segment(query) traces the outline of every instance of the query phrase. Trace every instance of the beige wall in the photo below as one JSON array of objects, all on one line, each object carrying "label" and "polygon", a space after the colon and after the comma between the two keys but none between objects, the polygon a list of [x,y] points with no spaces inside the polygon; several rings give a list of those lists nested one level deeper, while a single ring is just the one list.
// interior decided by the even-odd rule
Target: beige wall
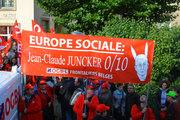
[{"label": "beige wall", "polygon": [[32,28],[32,19],[34,19],[34,0],[17,0],[17,10],[16,15],[18,23],[20,23],[21,29],[22,30],[30,30],[31,32]]},{"label": "beige wall", "polygon": [[34,19],[34,0],[16,0],[15,3],[15,7],[12,9],[0,9],[0,25],[3,26],[13,26],[16,19],[17,19],[18,22],[22,31],[22,29],[27,30],[32,30],[32,24],[31,20]]},{"label": "beige wall", "polygon": [[16,18],[16,11],[8,11],[0,10],[0,25],[4,26],[4,25],[8,26],[6,25],[13,25]]},{"label": "beige wall", "polygon": [[17,19],[18,23],[20,26],[21,30],[32,30],[32,19],[34,20],[41,25],[41,21],[44,20],[49,20],[49,26],[54,29],[54,23],[52,22],[52,18],[50,17],[46,14],[44,14],[42,9],[37,7],[34,1],[35,0],[15,0],[15,7],[12,9],[0,9],[0,26],[13,26],[16,19]]}]

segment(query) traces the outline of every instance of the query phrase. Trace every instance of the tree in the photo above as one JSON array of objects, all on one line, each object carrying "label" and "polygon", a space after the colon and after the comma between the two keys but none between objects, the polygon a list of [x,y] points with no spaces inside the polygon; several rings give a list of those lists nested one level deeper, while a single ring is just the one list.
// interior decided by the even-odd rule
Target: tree
[{"label": "tree", "polygon": [[146,20],[150,22],[161,22],[168,21],[176,17],[170,13],[172,13],[178,10],[179,10],[179,2],[180,0],[37,0],[37,1],[42,8],[48,13],[53,16],[57,17],[56,19],[55,17],[55,22],[67,28],[68,28],[69,32],[71,32],[75,30],[82,31],[86,32],[87,35],[90,32],[97,32],[97,30],[101,30],[104,25],[105,22],[114,18],[120,15],[123,17],[133,18],[137,20]]}]

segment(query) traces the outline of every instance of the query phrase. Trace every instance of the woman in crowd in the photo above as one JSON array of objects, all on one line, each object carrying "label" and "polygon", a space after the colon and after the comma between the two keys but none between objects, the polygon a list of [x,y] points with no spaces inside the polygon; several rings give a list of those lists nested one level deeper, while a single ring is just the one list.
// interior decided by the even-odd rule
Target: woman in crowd
[{"label": "woman in crowd", "polygon": [[113,115],[116,120],[125,120],[125,106],[126,102],[125,104],[126,98],[126,94],[123,90],[123,86],[120,82],[118,85],[117,83],[117,90],[114,91],[112,100],[113,108]]},{"label": "woman in crowd", "polygon": [[167,99],[167,95],[165,94],[169,92],[169,89],[168,89],[170,85],[170,82],[168,81],[161,81],[159,85],[160,88],[157,90],[156,95],[156,101],[157,105],[156,105],[158,112],[157,116],[157,120],[164,120],[166,115],[168,104]]}]

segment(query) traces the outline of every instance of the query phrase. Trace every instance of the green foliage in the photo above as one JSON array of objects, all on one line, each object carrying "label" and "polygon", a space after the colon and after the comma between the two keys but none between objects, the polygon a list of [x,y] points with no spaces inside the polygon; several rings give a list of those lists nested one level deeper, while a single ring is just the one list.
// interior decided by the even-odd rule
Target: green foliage
[{"label": "green foliage", "polygon": [[158,29],[158,25],[153,24],[151,27],[148,22],[142,21],[137,21],[133,19],[124,19],[120,20],[118,19],[114,19],[112,20],[107,22],[105,26],[102,31],[98,31],[98,33],[92,33],[92,34],[101,36],[116,37],[123,38],[142,39],[151,40],[155,40],[155,49],[154,56],[152,73],[151,80],[158,81],[164,80],[167,79],[171,81],[178,79],[180,70],[179,71],[180,60],[179,56],[180,54],[179,50],[180,44],[179,37],[180,39],[180,26],[178,27],[173,27],[170,29],[168,25],[166,25]]},{"label": "green foliage", "polygon": [[86,32],[87,35],[90,32],[95,32],[98,30],[102,30],[103,25],[104,27],[105,22],[110,20],[120,15],[123,17],[129,18],[133,18],[137,20],[145,20],[151,22],[162,22],[171,20],[175,17],[170,13],[172,13],[179,9],[178,5],[180,0],[145,0],[147,1],[141,0],[36,0],[39,4],[39,6],[43,8],[46,12],[53,16],[57,17],[55,20],[56,23],[65,27],[71,32],[75,30],[82,31]]},{"label": "green foliage", "polygon": [[[155,95],[156,97],[156,92],[159,87],[158,85],[161,80],[170,80],[171,82],[171,86],[179,86],[180,88],[180,79],[179,75],[180,71],[180,26],[175,26],[171,28],[169,28],[168,24],[159,28],[158,25],[154,24],[153,25],[149,25],[149,23],[145,21],[137,21],[133,19],[123,19],[121,20],[117,18],[107,22],[103,28],[103,30],[96,33],[92,33],[93,35],[104,36],[112,37],[125,38],[138,39],[155,40],[155,48],[153,64],[151,79],[150,85],[149,100],[149,106],[153,109],[154,113],[158,113],[157,112],[155,108],[156,106]],[[147,84],[135,84],[136,91],[139,95],[146,94],[147,94],[147,90],[148,86]]]}]

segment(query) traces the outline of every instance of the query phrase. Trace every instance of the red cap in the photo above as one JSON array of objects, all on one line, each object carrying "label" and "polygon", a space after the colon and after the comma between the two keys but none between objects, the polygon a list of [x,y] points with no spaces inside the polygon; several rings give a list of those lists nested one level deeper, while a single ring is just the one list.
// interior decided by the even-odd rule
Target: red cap
[{"label": "red cap", "polygon": [[87,85],[87,89],[92,89],[94,88],[90,85]]},{"label": "red cap", "polygon": [[41,84],[46,84],[46,81],[45,80],[41,80],[40,83]]},{"label": "red cap", "polygon": [[33,89],[35,87],[33,86],[29,83],[25,86],[25,90],[29,89]]},{"label": "red cap", "polygon": [[97,104],[96,110],[100,113],[104,112],[105,111],[110,109],[110,107],[108,106],[103,105],[105,104],[99,104],[98,106]]},{"label": "red cap", "polygon": [[46,76],[42,76],[41,80],[46,80],[48,78]]},{"label": "red cap", "polygon": [[9,68],[11,66],[8,64],[6,64],[5,68]]},{"label": "red cap", "polygon": [[94,80],[93,83],[96,84],[100,84],[100,81],[98,80]]},{"label": "red cap", "polygon": [[110,86],[108,83],[104,82],[101,86],[101,88],[109,88]]}]

